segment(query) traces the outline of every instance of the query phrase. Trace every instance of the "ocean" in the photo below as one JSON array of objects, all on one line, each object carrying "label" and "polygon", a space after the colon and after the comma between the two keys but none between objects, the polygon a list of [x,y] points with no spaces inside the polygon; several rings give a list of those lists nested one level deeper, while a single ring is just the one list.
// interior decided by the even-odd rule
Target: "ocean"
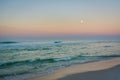
[{"label": "ocean", "polygon": [[112,58],[116,57],[120,57],[120,41],[118,40],[65,40],[57,41],[52,40],[48,41],[40,41],[34,42],[34,41],[16,42],[0,42],[0,79],[3,80],[26,80],[32,77],[48,74],[53,72],[58,69],[69,66],[77,64],[79,64],[94,61]]}]

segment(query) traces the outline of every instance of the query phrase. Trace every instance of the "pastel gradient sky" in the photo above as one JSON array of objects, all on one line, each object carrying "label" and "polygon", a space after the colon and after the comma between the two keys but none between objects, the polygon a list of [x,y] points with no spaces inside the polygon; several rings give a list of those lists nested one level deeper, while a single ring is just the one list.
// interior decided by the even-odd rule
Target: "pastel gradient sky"
[{"label": "pastel gradient sky", "polygon": [[113,36],[120,35],[120,0],[0,0],[0,36],[4,37],[23,36],[58,36],[83,35],[81,36],[88,35],[111,35]]}]

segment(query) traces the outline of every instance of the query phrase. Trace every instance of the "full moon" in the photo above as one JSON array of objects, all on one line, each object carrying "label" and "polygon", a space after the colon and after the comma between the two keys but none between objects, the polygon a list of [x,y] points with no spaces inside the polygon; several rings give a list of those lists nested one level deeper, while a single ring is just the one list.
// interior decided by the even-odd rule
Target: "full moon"
[{"label": "full moon", "polygon": [[79,22],[83,23],[85,21],[82,20]]}]

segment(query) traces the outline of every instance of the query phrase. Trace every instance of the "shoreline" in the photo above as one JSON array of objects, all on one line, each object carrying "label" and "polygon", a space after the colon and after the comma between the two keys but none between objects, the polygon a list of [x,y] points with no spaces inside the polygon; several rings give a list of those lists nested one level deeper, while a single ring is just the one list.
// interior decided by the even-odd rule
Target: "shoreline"
[{"label": "shoreline", "polygon": [[[111,69],[108,71],[112,70],[112,68],[115,68],[114,70],[113,71],[118,68],[116,68],[115,67],[115,66],[118,67],[118,64],[120,68],[120,58],[114,58],[112,59],[107,59],[93,62],[85,63],[81,64],[73,65],[69,67],[61,68],[53,73],[46,75],[36,77],[29,79],[32,80],[72,80],[73,77],[75,80],[79,80],[79,79],[84,77],[80,76],[84,74],[81,74],[87,72],[85,73],[90,72],[91,72],[90,74],[87,75],[94,74],[96,73],[93,73],[92,72],[92,70],[93,72],[98,71],[109,69]],[[115,73],[114,73],[114,74],[118,75]],[[106,72],[105,70],[104,72]],[[97,73],[99,72],[95,72]],[[83,78],[82,80],[84,80]],[[91,80],[90,78],[89,80]],[[109,74],[108,75],[109,77]],[[69,78],[70,77],[72,78]]]}]

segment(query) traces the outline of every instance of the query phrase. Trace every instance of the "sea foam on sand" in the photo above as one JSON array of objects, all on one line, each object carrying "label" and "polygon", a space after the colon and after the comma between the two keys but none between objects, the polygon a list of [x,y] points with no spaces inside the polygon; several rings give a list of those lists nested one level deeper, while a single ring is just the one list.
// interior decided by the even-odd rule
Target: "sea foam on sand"
[{"label": "sea foam on sand", "polygon": [[[60,69],[55,72],[54,73],[43,76],[33,78],[30,80],[71,80],[73,79],[78,80],[80,79],[85,80],[81,78],[84,77],[85,77],[84,75],[82,76],[81,74],[86,72],[90,72],[89,74],[87,74],[88,76],[86,76],[86,78],[87,80],[87,77],[89,77],[89,78],[88,80],[97,80],[99,79],[104,80],[104,76],[106,80],[107,79],[110,78],[110,80],[120,80],[120,76],[117,76],[117,78],[113,75],[117,75],[120,74],[120,69],[116,68],[117,69],[114,69],[111,68],[116,66],[119,65],[120,65],[120,58],[113,58],[115,59],[105,60],[95,62],[85,63],[86,64],[75,65],[65,68]],[[110,70],[109,70],[106,72],[106,69],[111,69],[113,70],[111,70],[113,73],[114,74],[110,74],[114,76],[110,76],[109,74]],[[97,71],[100,71],[103,70],[102,73],[104,74],[98,74],[97,76],[96,72]],[[96,75],[95,74],[96,78],[92,79],[92,77],[90,76],[88,75],[90,75],[92,74],[93,77],[94,75],[95,73]],[[102,75],[102,77],[99,77],[99,75]],[[68,77],[70,77],[71,75],[72,79]],[[91,72],[92,70],[94,72]],[[119,68],[120,66],[118,66]],[[98,73],[100,72],[97,72]]]}]

